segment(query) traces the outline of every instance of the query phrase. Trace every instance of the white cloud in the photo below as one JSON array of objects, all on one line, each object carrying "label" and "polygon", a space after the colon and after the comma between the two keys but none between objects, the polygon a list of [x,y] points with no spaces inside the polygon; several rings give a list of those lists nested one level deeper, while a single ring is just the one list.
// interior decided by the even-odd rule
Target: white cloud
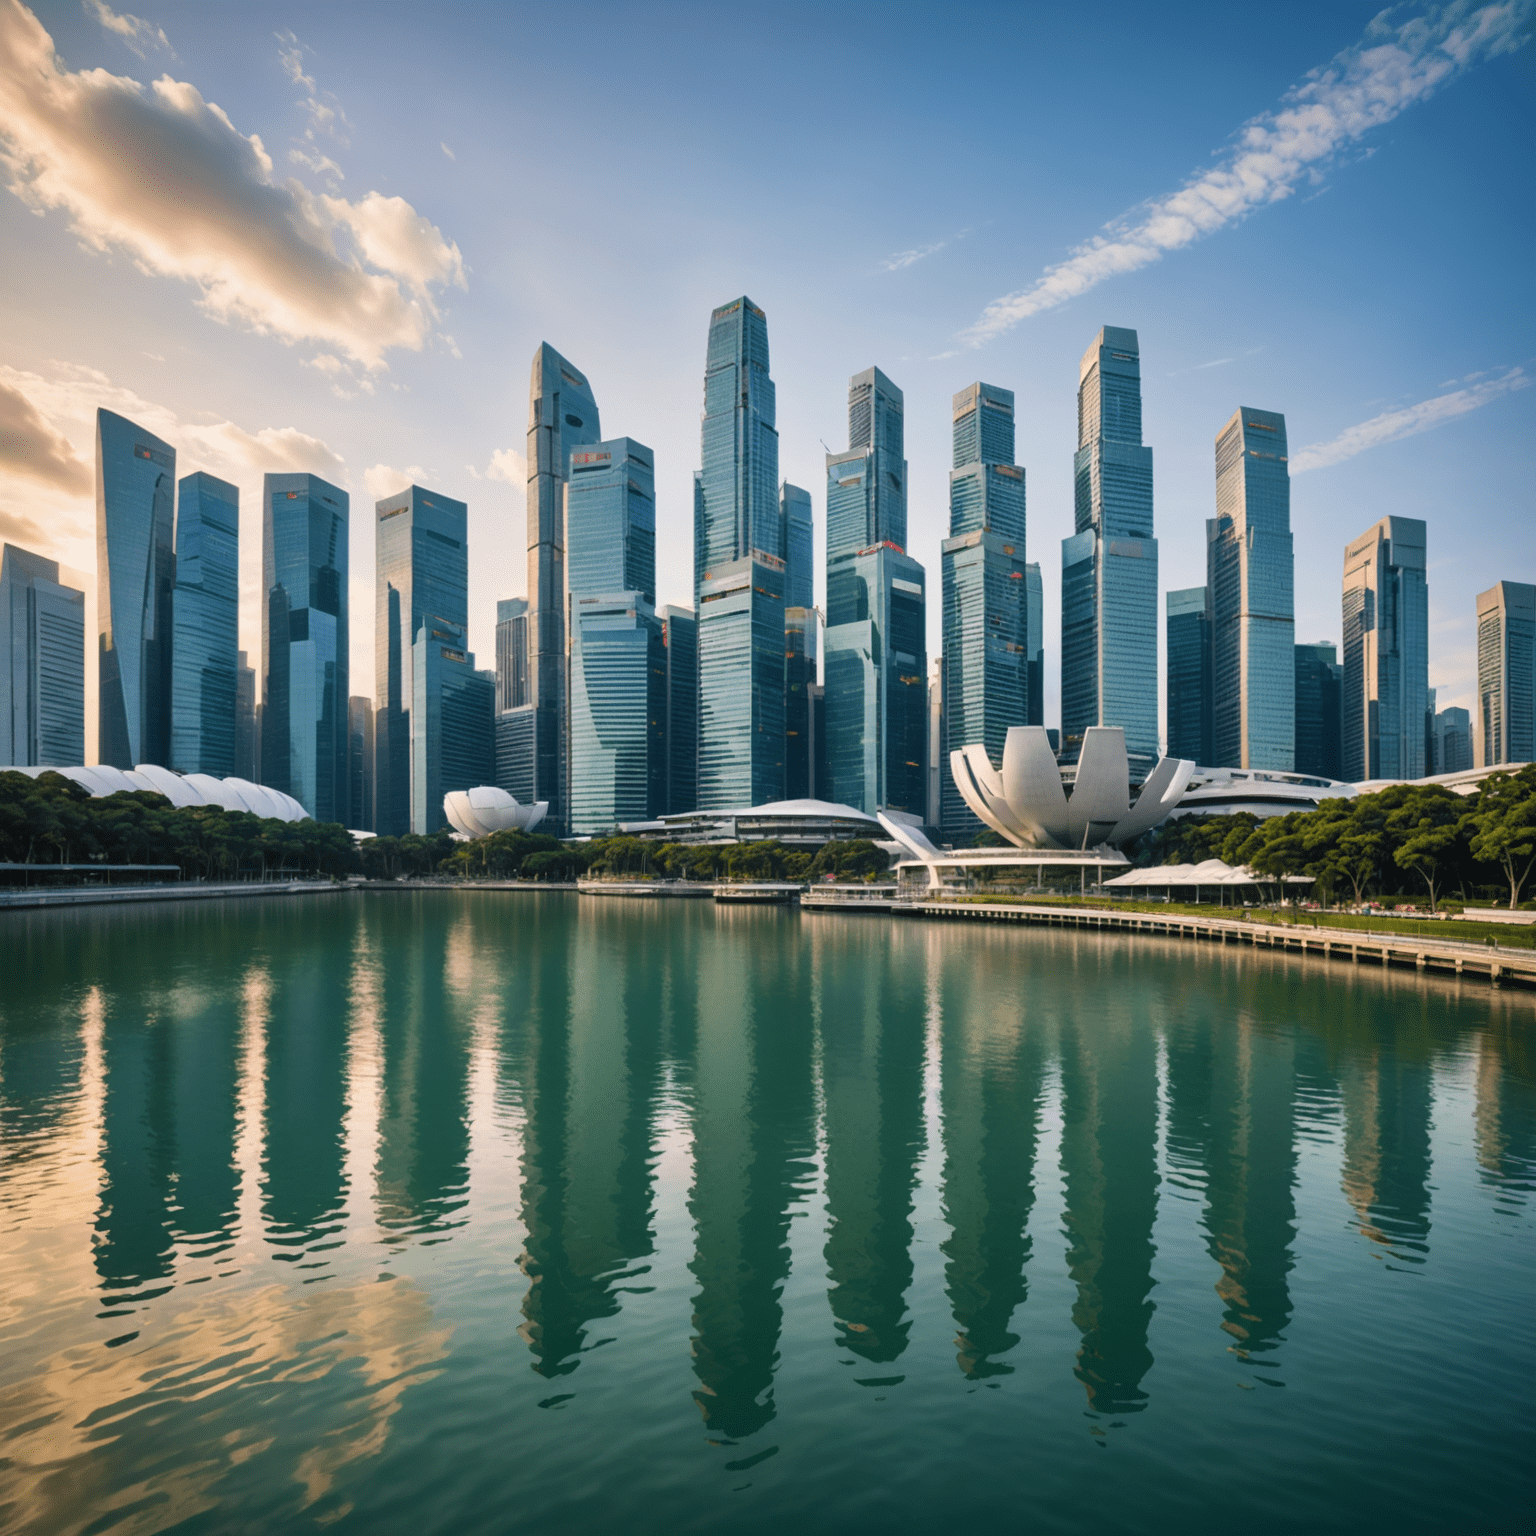
[{"label": "white cloud", "polygon": [[1349,428],[1330,441],[1304,447],[1291,457],[1289,467],[1293,475],[1338,464],[1366,450],[1423,432],[1475,410],[1508,393],[1530,387],[1532,379],[1516,366],[1499,378],[1491,379],[1397,410],[1386,412]]},{"label": "white cloud", "polygon": [[452,149],[444,142],[440,142],[440,147],[445,156],[452,161],[456,161],[456,155]]},{"label": "white cloud", "polygon": [[68,440],[41,415],[29,397],[14,384],[0,378],[0,475],[19,477],[76,496],[88,495],[92,486],[92,471],[75,453]]},{"label": "white cloud", "polygon": [[925,246],[897,253],[882,259],[881,266],[884,270],[895,271],[904,269],[945,248],[950,242],[943,240]]},{"label": "white cloud", "polygon": [[83,242],[94,251],[126,250],[143,271],[193,282],[209,315],[293,342],[313,339],[375,369],[391,348],[421,349],[430,333],[432,282],[465,282],[459,251],[402,199],[371,194],[356,205],[339,198],[315,198],[296,181],[276,183],[271,159],[258,135],[242,136],[224,111],[188,84],[163,76],[149,88],[103,70],[69,71],[58,62],[50,35],[19,0],[0,0],[0,162],[12,191],[36,210],[63,209]]},{"label": "white cloud", "polygon": [[102,27],[118,36],[131,51],[141,58],[146,57],[146,48],[157,47],[167,52],[174,53],[163,29],[137,16],[115,13],[101,0],[83,0],[84,8]]},{"label": "white cloud", "polygon": [[1239,132],[1237,148],[1218,166],[1191,179],[1178,192],[1149,202],[1113,223],[1030,286],[993,301],[963,338],[970,346],[980,346],[1025,319],[1081,295],[1111,277],[1139,269],[1285,197],[1339,153],[1474,64],[1518,48],[1523,43],[1536,0],[1502,0],[1475,8],[1466,0],[1458,0],[1395,26],[1383,10],[1356,44],[1287,93],[1280,108],[1252,120]]},{"label": "white cloud", "polygon": [[317,150],[306,150],[302,148],[294,148],[289,151],[289,161],[293,164],[306,166],[315,173],[338,181],[344,179],[344,172],[335,160]]},{"label": "white cloud", "polygon": [[425,485],[431,477],[428,470],[418,465],[414,465],[399,469],[380,463],[365,470],[363,476],[365,491],[370,503],[377,502],[407,489],[412,485]]},{"label": "white cloud", "polygon": [[304,65],[305,46],[290,30],[275,35],[279,45],[279,59],[291,82],[307,94],[301,104],[309,119],[307,137],[313,139],[317,133],[326,133],[344,145],[348,143],[346,133],[350,126],[338,100],[332,93],[319,91],[313,76],[306,72]]},{"label": "white cloud", "polygon": [[526,456],[513,448],[504,448],[495,451],[484,474],[487,479],[502,481],[520,488],[525,487],[528,479]]}]

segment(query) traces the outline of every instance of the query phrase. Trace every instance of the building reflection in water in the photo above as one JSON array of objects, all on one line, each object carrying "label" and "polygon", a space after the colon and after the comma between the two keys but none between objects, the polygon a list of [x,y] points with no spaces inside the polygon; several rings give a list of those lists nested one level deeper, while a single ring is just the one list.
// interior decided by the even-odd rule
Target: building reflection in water
[{"label": "building reflection in water", "polygon": [[943,1209],[951,1230],[944,1244],[946,1291],[956,1327],[956,1360],[963,1374],[973,1381],[1013,1372],[1003,1358],[1020,1340],[1014,1326],[1027,1295],[1028,1225],[1034,1202],[1036,1147],[1050,1044],[1048,1024],[1015,985],[1006,954],[995,943],[958,953],[932,943],[928,962],[939,974],[941,1095],[943,1134]]},{"label": "building reflection in water", "polygon": [[732,1442],[762,1429],[774,1416],[772,1385],[783,1319],[780,1297],[790,1264],[788,1239],[793,1207],[803,1203],[813,1180],[815,1149],[811,958],[794,927],[796,916],[722,910],[697,955],[698,1028],[692,1067],[693,1183],[688,1202],[694,1225],[693,1371],[699,1383],[693,1394],[711,1435]]},{"label": "building reflection in water", "polygon": [[[923,1086],[926,993],[919,932],[905,927],[890,932],[854,918],[813,934],[816,1010],[820,1025],[825,1147],[825,1189],[829,1226],[825,1249],[831,1310],[839,1347],[870,1363],[891,1364],[906,1350],[912,1325],[905,1298],[912,1282],[912,1213],[918,1161],[924,1149]],[[889,1385],[890,1377],[876,1377],[868,1384]]]}]

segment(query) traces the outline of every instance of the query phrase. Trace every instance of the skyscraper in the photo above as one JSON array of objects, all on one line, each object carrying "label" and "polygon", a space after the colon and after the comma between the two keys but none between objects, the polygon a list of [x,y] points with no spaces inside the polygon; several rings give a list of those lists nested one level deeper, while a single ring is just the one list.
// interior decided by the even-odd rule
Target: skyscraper
[{"label": "skyscraper", "polygon": [[941,828],[951,842],[968,842],[982,827],[954,784],[949,767],[949,751],[979,742],[999,762],[1008,728],[1028,723],[1030,706],[1030,633],[1029,568],[1025,563],[1026,489],[1025,471],[1015,464],[1014,394],[979,381],[954,395],[952,402],[953,467],[950,476],[950,537],[941,544],[945,743],[939,754]]},{"label": "skyscraper", "polygon": [[1428,686],[1426,524],[1421,520],[1388,515],[1348,545],[1345,553],[1343,588],[1342,778],[1357,782],[1370,779],[1416,779],[1424,776],[1424,726]]},{"label": "skyscraper", "polygon": [[526,704],[528,689],[528,604],[524,598],[498,600],[496,638],[496,707],[498,714]]},{"label": "skyscraper", "polygon": [[669,605],[660,611],[666,670],[666,717],[665,734],[667,757],[666,812],[683,813],[695,810],[697,801],[698,721],[698,624],[694,609]]},{"label": "skyscraper", "polygon": [[712,312],[707,351],[701,443],[702,467],[695,482],[695,589],[697,598],[699,689],[697,809],[714,811],[781,799],[784,782],[784,674],[785,540],[779,491],[775,391],[770,375],[766,315],[745,296]]},{"label": "skyscraper", "polygon": [[84,671],[85,603],[83,578],[32,552],[6,543],[0,551],[0,766],[71,766],[84,763]]},{"label": "skyscraper", "polygon": [[1341,670],[1336,657],[1336,647],[1329,641],[1294,646],[1294,712],[1295,772],[1338,779],[1342,773],[1341,722]]},{"label": "skyscraper", "polygon": [[185,476],[179,483],[173,606],[171,756],[169,766],[181,773],[203,773],[223,778],[235,774],[238,629],[238,488],[205,472]]},{"label": "skyscraper", "polygon": [[564,516],[564,486],[572,451],[602,438],[598,409],[586,377],[548,344],[541,344],[533,359],[527,446],[528,656],[529,702],[534,714],[498,735],[507,753],[527,755],[526,763],[507,762],[507,779],[524,787],[517,798],[548,801],[547,821],[552,832],[563,828],[567,819],[563,799],[565,735],[566,599]]},{"label": "skyscraper", "polygon": [[817,681],[818,665],[819,611],[813,607],[792,606],[785,609],[785,799],[811,798],[813,794],[815,749],[811,691]]},{"label": "skyscraper", "polygon": [[146,430],[110,411],[98,408],[96,440],[99,761],[126,769],[141,762],[166,765],[170,756],[174,551],[175,450]]},{"label": "skyscraper", "polygon": [[237,652],[235,710],[235,775],[255,783],[260,779],[260,759],[258,738],[256,672],[249,664],[247,652],[241,649]]},{"label": "skyscraper", "polygon": [[565,496],[565,565],[567,593],[571,598],[634,591],[654,603],[656,521],[654,487],[654,457],[650,449],[628,437],[595,443],[571,452]]},{"label": "skyscraper", "polygon": [[1215,439],[1217,516],[1207,522],[1207,573],[1211,621],[1214,766],[1291,770],[1294,765],[1294,583],[1285,420],[1280,414],[1241,407]]},{"label": "skyscraper", "polygon": [[411,648],[410,659],[413,676],[409,718],[410,738],[410,831],[420,835],[432,834],[445,824],[443,798],[448,793],[489,783],[494,775],[494,671],[476,670],[474,656],[467,648],[467,626],[426,612]]},{"label": "skyscraper", "polygon": [[[415,676],[412,649],[425,626],[438,625],[462,633],[467,625],[467,504],[415,485],[376,503],[375,689],[377,710],[375,740],[375,824],[380,835],[396,836],[430,829],[413,825],[413,744],[417,735],[412,722]],[[441,670],[433,665],[430,676],[438,678]],[[441,812],[439,795],[434,827]]]},{"label": "skyscraper", "polygon": [[263,546],[261,782],[295,797],[317,821],[342,821],[348,809],[347,767],[349,500],[347,493],[311,473],[266,474],[263,487]]},{"label": "skyscraper", "polygon": [[1166,677],[1167,755],[1205,765],[1213,764],[1210,620],[1206,586],[1167,592],[1166,599]]},{"label": "skyscraper", "polygon": [[1028,702],[1026,724],[1044,726],[1043,582],[1040,564],[1032,561],[1025,566],[1025,580],[1028,616],[1027,622],[1026,657],[1028,672]]},{"label": "skyscraper", "polygon": [[348,702],[348,749],[349,811],[346,824],[351,830],[374,831],[375,759],[375,741],[376,721],[373,701],[365,696],[352,696]]},{"label": "skyscraper", "polygon": [[812,504],[809,493],[786,482],[781,488],[781,504],[784,539],[783,557],[786,565],[786,607],[808,609],[814,607],[814,533]]},{"label": "skyscraper", "polygon": [[1473,737],[1470,712],[1463,708],[1452,706],[1436,712],[1434,727],[1434,760],[1431,766],[1433,773],[1441,774],[1465,771],[1474,768]]},{"label": "skyscraper", "polygon": [[1536,761],[1536,585],[1502,580],[1476,597],[1478,660],[1477,766]]},{"label": "skyscraper", "polygon": [[1135,330],[1105,326],[1081,360],[1078,402],[1078,448],[1074,461],[1076,533],[1062,544],[1062,757],[1075,763],[1088,726],[1122,726],[1128,753],[1148,767],[1157,754],[1157,630],[1158,546],[1153,534],[1153,455],[1142,443],[1138,337]]},{"label": "skyscraper", "polygon": [[927,805],[925,574],[921,565],[905,553],[906,519],[903,394],[880,370],[872,368],[851,378],[849,389],[849,451],[827,457],[827,627],[825,639],[826,758],[829,783],[822,797],[869,812],[888,807],[924,817]]}]

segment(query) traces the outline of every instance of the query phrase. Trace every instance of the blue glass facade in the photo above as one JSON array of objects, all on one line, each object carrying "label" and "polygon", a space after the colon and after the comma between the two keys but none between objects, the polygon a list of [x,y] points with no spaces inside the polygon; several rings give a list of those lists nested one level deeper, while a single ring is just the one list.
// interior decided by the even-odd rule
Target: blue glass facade
[{"label": "blue glass facade", "polygon": [[586,377],[548,344],[541,344],[533,358],[527,443],[528,669],[529,703],[535,711],[529,728],[519,728],[514,738],[533,754],[530,764],[508,772],[527,787],[530,798],[548,802],[548,830],[558,832],[567,824],[564,801],[566,722],[566,597],[564,515],[564,485],[572,451],[602,440],[598,408]]},{"label": "blue glass facade", "polygon": [[98,604],[98,761],[125,769],[142,762],[167,766],[170,759],[174,558],[175,449],[134,423],[105,409],[98,409],[96,437],[96,511]]},{"label": "blue glass facade", "polygon": [[1153,451],[1142,444],[1139,345],[1135,330],[1105,326],[1081,360],[1078,402],[1078,448],[1074,461],[1075,535],[1063,541],[1062,660],[1062,758],[1075,763],[1086,728],[1097,725],[1123,727],[1128,752],[1148,767],[1158,754],[1157,683],[1157,632],[1158,546],[1153,534]]},{"label": "blue glass facade", "polygon": [[201,471],[179,482],[176,536],[176,578],[173,601],[171,768],[180,773],[204,773],[222,778],[236,773],[236,682],[238,643],[238,488]]},{"label": "blue glass facade", "polygon": [[490,783],[494,772],[494,672],[475,670],[474,657],[466,648],[466,627],[428,614],[411,648],[413,706],[411,710],[410,831],[425,835],[445,826],[444,795]]},{"label": "blue glass facade", "polygon": [[1536,761],[1536,585],[1503,580],[1476,598],[1478,630],[1478,766]]},{"label": "blue glass facade", "polygon": [[256,670],[248,664],[247,652],[240,649],[237,653],[236,678],[235,758],[234,775],[253,783],[259,782],[260,771]]},{"label": "blue glass facade", "polygon": [[85,592],[69,584],[57,563],[7,543],[0,551],[0,764],[11,766],[75,766],[85,762],[84,697]]},{"label": "blue glass facade", "polygon": [[1025,568],[1028,609],[1026,651],[1028,670],[1028,689],[1027,724],[1044,726],[1043,583],[1040,564],[1031,562]]},{"label": "blue glass facade", "polygon": [[1433,761],[1429,766],[1432,773],[1439,774],[1465,771],[1474,768],[1474,758],[1470,712],[1463,708],[1450,707],[1435,714],[1433,731],[1434,743]]},{"label": "blue glass facade", "polygon": [[1290,771],[1295,761],[1293,552],[1289,510],[1288,452],[1284,416],[1241,407],[1216,438],[1216,517],[1207,522],[1207,586],[1210,594],[1213,706],[1213,766]]},{"label": "blue glass facade", "polygon": [[783,561],[769,554],[755,553],[711,572],[702,586],[698,616],[699,717],[698,721],[697,810],[706,811],[751,807],[784,797],[784,661],[785,637]]},{"label": "blue glass facade", "polygon": [[496,707],[498,714],[528,703],[528,604],[524,598],[498,600],[497,607],[496,649]]},{"label": "blue glass facade", "polygon": [[784,542],[782,553],[786,566],[785,593],[786,607],[808,609],[814,606],[814,533],[812,503],[809,493],[786,482],[781,489],[781,505]]},{"label": "blue glass facade", "polygon": [[638,591],[647,603],[654,604],[656,519],[654,485],[654,457],[650,449],[627,437],[592,444],[571,453],[565,495],[565,569],[569,597]]},{"label": "blue glass facade", "polygon": [[375,777],[375,824],[381,835],[397,836],[427,829],[414,825],[412,780],[416,732],[413,726],[414,678],[412,650],[425,625],[447,625],[461,631],[467,626],[467,505],[436,491],[414,486],[376,503],[375,686],[376,690]]},{"label": "blue glass facade", "polygon": [[667,775],[665,805],[666,813],[685,813],[696,809],[698,773],[698,624],[694,609],[667,605],[660,613],[666,664],[666,727]]},{"label": "blue glass facade", "polygon": [[1025,560],[1026,472],[1014,463],[1014,393],[978,381],[955,395],[952,401],[954,465],[950,477],[950,537],[941,545],[944,691],[942,706],[945,740],[939,751],[940,823],[943,836],[954,844],[968,843],[982,827],[954,784],[949,765],[949,750],[982,743],[994,762],[1000,760],[1009,727],[1028,723],[1030,704],[1030,610],[1028,570]]},{"label": "blue glass facade", "polygon": [[1294,695],[1295,699],[1295,772],[1337,779],[1342,775],[1341,739],[1341,670],[1337,660],[1336,648],[1331,641],[1295,645]]},{"label": "blue glass facade", "polygon": [[621,822],[647,820],[664,813],[669,765],[666,750],[667,658],[660,621],[641,591],[629,591],[600,596],[573,596],[571,612],[571,832],[577,835],[598,835],[612,831]]},{"label": "blue glass facade", "polygon": [[904,456],[904,394],[876,367],[851,377],[849,385],[849,451],[827,457],[827,559],[850,555],[883,542],[904,550],[907,538],[906,463]]},{"label": "blue glass facade", "polygon": [[1210,621],[1206,586],[1170,591],[1166,597],[1166,698],[1168,755],[1210,767],[1213,755]]},{"label": "blue glass facade", "polygon": [[312,474],[267,474],[263,487],[263,546],[261,782],[294,797],[318,821],[344,821],[348,810],[347,705],[349,694],[348,598],[349,500],[347,493]]},{"label": "blue glass facade", "polygon": [[818,677],[818,647],[820,614],[814,607],[793,606],[785,608],[785,799],[814,798],[814,724],[812,716],[812,692]]},{"label": "blue glass facade", "polygon": [[1425,775],[1425,721],[1428,705],[1426,526],[1422,520],[1387,516],[1346,547],[1343,584],[1342,777],[1353,782],[1379,778],[1415,779]]}]

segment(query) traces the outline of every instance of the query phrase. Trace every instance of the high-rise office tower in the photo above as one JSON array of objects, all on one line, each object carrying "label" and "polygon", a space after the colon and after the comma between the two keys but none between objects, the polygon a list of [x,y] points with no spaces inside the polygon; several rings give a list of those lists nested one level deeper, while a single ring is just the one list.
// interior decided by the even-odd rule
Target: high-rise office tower
[{"label": "high-rise office tower", "polygon": [[1290,771],[1294,765],[1294,581],[1289,509],[1288,454],[1284,416],[1278,413],[1240,407],[1217,436],[1215,448],[1217,516],[1207,521],[1207,566],[1212,652],[1213,766]]},{"label": "high-rise office tower", "polygon": [[812,503],[809,493],[786,482],[781,488],[781,504],[784,539],[783,557],[785,561],[785,599],[787,608],[811,609],[814,605],[814,533]]},{"label": "high-rise office tower", "polygon": [[1431,770],[1436,774],[1456,773],[1472,769],[1474,764],[1471,718],[1469,711],[1463,708],[1452,706],[1436,712],[1434,727],[1434,759]]},{"label": "high-rise office tower", "polygon": [[[447,626],[461,632],[467,627],[467,506],[463,502],[414,485],[376,503],[375,685],[376,702],[375,765],[375,827],[381,835],[397,836],[431,829],[413,824],[414,684],[413,648],[425,625]],[[432,825],[440,824],[440,798]]]},{"label": "high-rise office tower", "polygon": [[982,827],[956,788],[949,770],[949,750],[983,743],[994,762],[1000,762],[1008,728],[1028,723],[1030,706],[1029,569],[1025,562],[1026,486],[1024,470],[1015,464],[1014,394],[979,381],[954,395],[952,402],[953,467],[950,476],[950,537],[941,544],[945,745],[939,752],[941,829],[953,843],[968,842]]},{"label": "high-rise office tower", "polygon": [[925,821],[930,827],[939,828],[942,820],[942,788],[943,784],[942,759],[946,738],[944,711],[944,659],[942,655],[932,660],[927,694],[928,718],[927,795]]},{"label": "high-rise office tower", "polygon": [[1166,679],[1167,755],[1210,766],[1213,762],[1210,622],[1207,587],[1170,591],[1166,595]]},{"label": "high-rise office tower", "polygon": [[697,808],[698,626],[694,609],[669,605],[660,611],[666,670],[666,709],[665,736],[667,757],[666,808],[667,813],[687,813]]},{"label": "high-rise office tower", "polygon": [[1025,582],[1028,614],[1027,621],[1026,657],[1028,676],[1027,724],[1044,726],[1043,582],[1041,568],[1038,562],[1030,562],[1025,566]]},{"label": "high-rise office tower", "polygon": [[350,696],[348,609],[349,498],[346,492],[310,473],[266,474],[263,486],[263,545],[261,782],[295,797],[316,821],[342,821],[348,809],[347,756],[347,701]]},{"label": "high-rise office tower", "polygon": [[236,666],[235,721],[235,760],[234,775],[252,782],[258,781],[260,776],[260,761],[258,737],[256,671],[249,665],[247,652],[238,649]]},{"label": "high-rise office tower", "polygon": [[572,595],[571,615],[570,754],[570,829],[576,836],[610,833],[620,822],[649,820],[663,812],[667,791],[666,715],[667,661],[660,621],[643,591],[620,591],[598,596]]},{"label": "high-rise office tower", "polygon": [[1295,772],[1337,779],[1342,775],[1341,708],[1341,671],[1333,642],[1318,642],[1294,646],[1294,714]]},{"label": "high-rise office tower", "polygon": [[818,668],[819,611],[815,607],[793,606],[785,609],[785,799],[813,798],[815,749],[811,691],[817,680]]},{"label": "high-rise office tower", "polygon": [[1476,597],[1478,660],[1477,766],[1482,767],[1503,763],[1525,763],[1536,759],[1536,585],[1503,580]]},{"label": "high-rise office tower", "polygon": [[526,704],[528,688],[528,604],[524,598],[500,599],[497,604],[496,648],[496,707],[498,714]]},{"label": "high-rise office tower", "polygon": [[32,552],[6,543],[0,551],[0,766],[72,766],[84,763],[85,741],[84,729],[85,603],[83,578]]},{"label": "high-rise office tower", "polygon": [[654,603],[656,522],[654,488],[654,456],[649,448],[627,437],[592,444],[571,452],[565,494],[565,558],[566,588],[569,598],[634,591]]},{"label": "high-rise office tower", "polygon": [[98,408],[96,437],[97,583],[99,761],[114,767],[131,768],[141,762],[166,765],[170,757],[174,552],[175,449],[146,430],[110,411]]},{"label": "high-rise office tower", "polygon": [[1150,765],[1157,755],[1157,632],[1158,546],[1153,534],[1153,454],[1142,442],[1139,349],[1136,330],[1105,326],[1081,359],[1078,401],[1078,448],[1074,461],[1076,533],[1062,544],[1062,757],[1075,763],[1088,726],[1122,726],[1133,769]]},{"label": "high-rise office tower", "polygon": [[770,375],[766,315],[745,296],[713,311],[708,339],[701,438],[702,467],[695,482],[695,588],[697,597],[699,693],[697,809],[714,811],[782,799],[784,782],[785,541],[779,492],[775,392]]},{"label": "high-rise office tower", "polygon": [[410,720],[410,832],[428,836],[445,825],[444,795],[490,783],[494,773],[494,671],[475,669],[475,656],[467,649],[467,626],[427,612],[410,650],[412,677]]},{"label": "high-rise office tower", "polygon": [[205,472],[184,476],[179,485],[173,606],[171,756],[169,766],[179,773],[203,773],[223,778],[235,774],[238,619],[238,488]]},{"label": "high-rise office tower", "polygon": [[346,824],[353,831],[374,831],[375,759],[375,739],[376,721],[373,701],[365,696],[352,696],[348,702],[348,747],[349,813]]},{"label": "high-rise office tower", "polygon": [[601,440],[599,411],[586,377],[551,347],[542,343],[533,359],[527,446],[528,654],[528,707],[534,712],[526,721],[509,722],[499,734],[506,753],[527,756],[526,763],[508,762],[507,779],[523,787],[517,798],[548,802],[547,824],[552,832],[567,824],[562,792],[565,774],[566,580],[565,574],[564,487],[572,451]]},{"label": "high-rise office tower", "polygon": [[1428,686],[1426,526],[1422,520],[1388,515],[1346,546],[1343,577],[1342,778],[1356,782],[1375,779],[1416,779],[1424,776],[1424,723]]},{"label": "high-rise office tower", "polygon": [[880,370],[872,368],[851,378],[849,390],[849,451],[827,457],[827,627],[825,639],[826,755],[829,783],[823,797],[868,812],[887,807],[924,817],[927,807],[927,679],[924,569],[906,553],[906,474],[902,393]]}]

